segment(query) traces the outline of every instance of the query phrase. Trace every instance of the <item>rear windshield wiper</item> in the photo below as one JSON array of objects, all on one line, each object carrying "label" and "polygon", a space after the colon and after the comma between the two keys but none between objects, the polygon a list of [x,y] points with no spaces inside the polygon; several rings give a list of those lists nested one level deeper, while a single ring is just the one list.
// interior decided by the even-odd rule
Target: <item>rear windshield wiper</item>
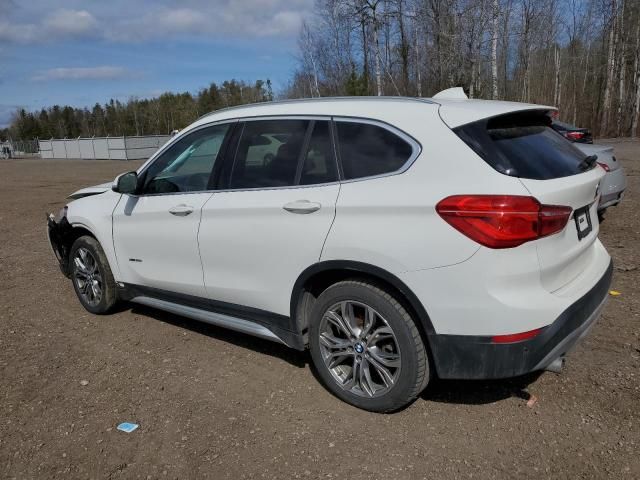
[{"label": "rear windshield wiper", "polygon": [[598,157],[594,153],[594,155],[587,156],[578,166],[579,170],[582,171],[586,171],[593,167],[596,162]]}]

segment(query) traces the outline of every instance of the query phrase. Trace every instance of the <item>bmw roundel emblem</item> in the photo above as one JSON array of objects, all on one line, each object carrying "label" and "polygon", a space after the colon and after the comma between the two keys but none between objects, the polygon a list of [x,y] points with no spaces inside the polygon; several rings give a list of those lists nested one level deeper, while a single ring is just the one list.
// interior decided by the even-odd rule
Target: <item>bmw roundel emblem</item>
[{"label": "bmw roundel emblem", "polygon": [[356,343],[354,347],[355,351],[360,354],[363,353],[364,349],[363,345],[360,343]]}]

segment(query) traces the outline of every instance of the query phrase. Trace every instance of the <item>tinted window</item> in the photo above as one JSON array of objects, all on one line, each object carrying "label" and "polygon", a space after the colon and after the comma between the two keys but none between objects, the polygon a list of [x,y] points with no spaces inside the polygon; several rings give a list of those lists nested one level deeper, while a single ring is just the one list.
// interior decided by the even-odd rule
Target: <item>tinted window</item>
[{"label": "tinted window", "polygon": [[372,124],[338,121],[336,124],[340,156],[345,178],[352,179],[365,177],[393,172],[398,170],[410,159],[412,152],[412,147],[408,142],[386,129]]},{"label": "tinted window", "polygon": [[246,122],[239,141],[230,182],[230,188],[262,188],[290,186],[295,184],[297,168],[304,144],[305,136],[310,120],[266,120]]},{"label": "tinted window", "polygon": [[222,143],[229,128],[228,124],[204,128],[185,136],[177,141],[162,154],[153,163],[146,171],[143,193],[164,193],[202,191],[207,189],[209,179],[214,164],[219,155]]},{"label": "tinted window", "polygon": [[517,177],[543,180],[569,176],[582,172],[580,164],[587,156],[559,134],[550,128],[550,120],[545,114],[525,112],[501,116],[476,122],[456,128],[454,132],[483,159],[496,170],[504,174]]},{"label": "tinted window", "polygon": [[303,158],[303,162],[300,180],[300,185],[307,185],[327,183],[332,182],[337,180],[337,171],[330,134],[328,121],[316,121],[313,126],[313,130],[306,153]]}]

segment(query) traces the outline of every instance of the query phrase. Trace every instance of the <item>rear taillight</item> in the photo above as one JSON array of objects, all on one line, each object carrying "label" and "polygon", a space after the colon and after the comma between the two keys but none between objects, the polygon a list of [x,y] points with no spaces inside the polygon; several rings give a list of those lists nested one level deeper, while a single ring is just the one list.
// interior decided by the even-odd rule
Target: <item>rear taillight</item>
[{"label": "rear taillight", "polygon": [[573,131],[569,132],[566,132],[565,136],[569,139],[575,141],[577,141],[581,139],[585,136],[585,132],[578,132]]},{"label": "rear taillight", "polygon": [[446,222],[471,239],[487,247],[496,249],[516,247],[526,242],[557,233],[565,227],[572,211],[571,207],[564,206],[542,205],[534,197],[505,195],[456,195],[445,198],[436,205],[436,211]]},{"label": "rear taillight", "polygon": [[597,162],[599,166],[603,168],[606,172],[608,172],[610,171],[610,167],[605,163]]}]

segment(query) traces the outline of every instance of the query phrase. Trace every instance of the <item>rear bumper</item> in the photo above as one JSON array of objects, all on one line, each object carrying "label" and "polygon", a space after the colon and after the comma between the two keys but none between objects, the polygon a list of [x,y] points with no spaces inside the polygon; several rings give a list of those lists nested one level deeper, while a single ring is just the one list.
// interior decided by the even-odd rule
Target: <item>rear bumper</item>
[{"label": "rear bumper", "polygon": [[555,360],[564,355],[585,335],[597,320],[606,302],[612,277],[613,267],[610,262],[606,272],[590,290],[565,310],[554,322],[549,325],[537,336],[532,339],[513,343],[501,344],[491,343],[491,336],[476,336],[432,334],[429,339],[436,370],[440,378],[455,379],[493,379],[514,377],[535,371],[543,370]]},{"label": "rear bumper", "polygon": [[599,210],[618,204],[622,200],[625,189],[626,189],[627,183],[623,168],[618,168],[617,170],[607,173],[603,178],[600,185],[601,195],[600,201],[598,207]]}]

